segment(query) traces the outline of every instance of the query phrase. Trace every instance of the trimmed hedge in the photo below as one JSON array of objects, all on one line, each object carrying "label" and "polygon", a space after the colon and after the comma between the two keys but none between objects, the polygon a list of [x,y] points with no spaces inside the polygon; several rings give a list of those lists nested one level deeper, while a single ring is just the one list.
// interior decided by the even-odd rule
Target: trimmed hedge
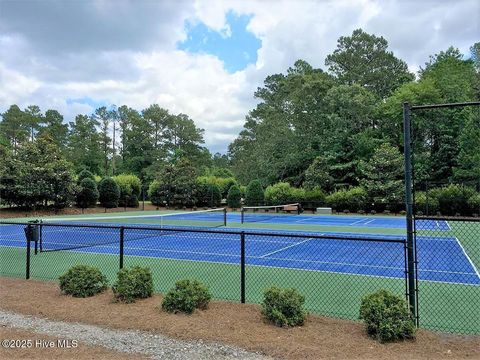
[{"label": "trimmed hedge", "polygon": [[398,296],[384,289],[368,295],[362,298],[360,309],[360,319],[364,320],[368,335],[382,342],[388,342],[398,340],[409,339],[414,338],[416,329],[407,304],[405,300]]},{"label": "trimmed hedge", "polygon": [[227,196],[227,205],[231,208],[240,208],[241,206],[241,202],[242,194],[240,189],[238,185],[233,185],[229,190]]},{"label": "trimmed hedge", "polygon": [[138,200],[141,194],[141,181],[137,176],[129,174],[119,174],[121,175],[114,176],[113,179],[117,184],[120,190],[119,206],[138,207],[139,205]]},{"label": "trimmed hedge", "polygon": [[262,314],[267,321],[279,327],[288,326],[294,326],[303,325],[307,317],[307,313],[304,308],[305,298],[297,290],[292,288],[288,289],[284,289],[276,287],[271,287],[264,292],[264,299],[261,304],[262,310]]},{"label": "trimmed hedge", "polygon": [[263,205],[264,201],[264,197],[265,197],[263,188],[261,182],[258,180],[252,180],[248,185],[246,189],[245,196],[245,204],[248,206],[256,206]]},{"label": "trimmed hedge", "polygon": [[280,182],[273,185],[268,186],[265,191],[265,202],[270,205],[275,205],[293,203],[301,202],[305,200],[306,193],[304,189],[300,188],[296,188],[292,187],[289,183],[284,182]]},{"label": "trimmed hedge", "polygon": [[363,188],[359,187],[354,187],[347,190],[346,189],[342,189],[332,193],[326,197],[326,203],[336,211],[341,211],[348,210],[351,212],[355,212],[359,210],[364,209],[367,203],[367,193]]},{"label": "trimmed hedge", "polygon": [[77,183],[79,184],[85,179],[90,179],[94,181],[95,181],[95,177],[90,171],[85,169],[80,172],[77,177]]},{"label": "trimmed hedge", "polygon": [[196,280],[183,279],[176,282],[174,288],[168,291],[163,300],[161,306],[164,311],[172,313],[176,313],[181,312],[189,314],[193,313],[195,309],[207,309],[209,303],[212,297],[207,286]]},{"label": "trimmed hedge", "polygon": [[59,277],[59,285],[62,293],[76,297],[89,297],[102,292],[106,289],[108,284],[106,276],[102,274],[98,268],[85,265],[77,265],[72,267],[64,274]]},{"label": "trimmed hedge", "polygon": [[153,278],[150,269],[148,268],[137,266],[132,267],[119,270],[117,274],[117,279],[112,288],[115,300],[122,302],[129,303],[133,302],[137,299],[149,298],[153,294]]},{"label": "trimmed hedge", "polygon": [[106,208],[113,208],[118,206],[120,194],[120,190],[116,182],[112,178],[108,177],[104,177],[100,182],[98,186],[99,196],[99,200],[102,206]]},{"label": "trimmed hedge", "polygon": [[99,198],[99,192],[97,188],[96,182],[90,178],[84,178],[79,185],[79,190],[76,197],[76,202],[78,207],[82,208],[95,207]]}]

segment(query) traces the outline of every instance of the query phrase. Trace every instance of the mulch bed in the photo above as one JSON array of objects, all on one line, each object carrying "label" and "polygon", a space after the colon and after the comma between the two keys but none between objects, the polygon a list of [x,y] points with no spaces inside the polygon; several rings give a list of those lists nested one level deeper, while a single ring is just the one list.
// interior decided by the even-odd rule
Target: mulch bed
[{"label": "mulch bed", "polygon": [[61,295],[56,283],[6,278],[0,278],[0,308],[23,314],[44,317],[55,320],[78,322],[122,329],[136,329],[159,333],[175,338],[186,339],[201,339],[225,343],[279,358],[292,359],[462,359],[480,358],[480,337],[445,334],[419,330],[416,341],[408,341],[390,344],[381,344],[367,337],[361,323],[357,322],[310,315],[304,326],[295,328],[278,328],[263,322],[257,305],[213,301],[207,311],[197,311],[192,315],[173,315],[160,311],[161,295],[129,304],[113,303],[110,290],[93,298],[79,299]]}]

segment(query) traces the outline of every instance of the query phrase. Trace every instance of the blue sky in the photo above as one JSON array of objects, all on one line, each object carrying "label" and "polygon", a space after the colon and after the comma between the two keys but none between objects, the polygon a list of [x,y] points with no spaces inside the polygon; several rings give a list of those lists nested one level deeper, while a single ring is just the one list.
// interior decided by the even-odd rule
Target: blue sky
[{"label": "blue sky", "polygon": [[226,14],[226,27],[220,31],[213,30],[204,23],[198,22],[194,24],[190,23],[186,23],[187,40],[178,43],[178,49],[193,53],[211,54],[219,58],[224,64],[225,69],[230,73],[245,69],[250,64],[255,64],[257,60],[257,51],[261,46],[261,41],[252,33],[246,30],[252,15],[238,15],[230,11]]}]

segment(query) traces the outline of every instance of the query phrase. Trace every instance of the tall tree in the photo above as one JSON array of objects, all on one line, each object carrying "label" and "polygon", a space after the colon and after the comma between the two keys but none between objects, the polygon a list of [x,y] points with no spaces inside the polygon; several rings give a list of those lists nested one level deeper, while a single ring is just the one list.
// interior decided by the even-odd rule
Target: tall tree
[{"label": "tall tree", "polygon": [[25,113],[16,105],[12,105],[6,112],[2,114],[2,121],[0,124],[0,134],[7,139],[10,143],[13,149],[14,154],[16,154],[18,150],[19,145],[23,142],[27,141],[29,133],[29,128],[28,123],[25,118]]},{"label": "tall tree", "polygon": [[25,120],[26,124],[30,129],[30,141],[34,141],[35,135],[38,130],[39,130],[40,126],[43,121],[43,117],[40,108],[36,105],[30,105],[24,110],[25,116]]},{"label": "tall tree", "polygon": [[104,106],[95,110],[95,112],[93,116],[100,126],[100,136],[99,140],[100,144],[103,154],[103,170],[102,174],[109,175],[109,160],[112,153],[112,149],[110,145],[112,140],[109,135],[110,124],[112,115],[110,111]]},{"label": "tall tree", "polygon": [[68,131],[68,125],[63,123],[64,117],[56,110],[51,109],[46,111],[43,120],[43,125],[38,132],[38,136],[48,135],[60,149],[64,149],[67,145]]},{"label": "tall tree", "polygon": [[[388,210],[389,205],[397,206],[398,204],[402,204],[403,194],[404,194],[403,179],[404,174],[403,167],[403,158],[398,149],[386,143],[376,149],[372,157],[366,162],[362,163],[363,177],[360,183],[365,189],[371,200],[377,204],[384,204]],[[398,210],[393,208],[390,210]]]},{"label": "tall tree", "polygon": [[103,165],[104,155],[100,145],[100,136],[97,131],[97,127],[99,124],[94,118],[86,115],[77,115],[74,122],[70,122],[70,132],[68,138],[68,158],[75,166],[75,170],[77,173],[84,169],[88,170],[95,174],[102,174],[103,170]]},{"label": "tall tree", "polygon": [[343,36],[339,38],[337,45],[337,49],[331,54],[327,56],[325,63],[341,83],[349,85],[357,84],[371,91],[380,98],[387,98],[392,92],[403,84],[414,79],[414,75],[409,72],[407,64],[403,61],[395,57],[391,51],[388,51],[388,43],[386,39],[369,34],[360,29],[356,29],[351,36]]}]

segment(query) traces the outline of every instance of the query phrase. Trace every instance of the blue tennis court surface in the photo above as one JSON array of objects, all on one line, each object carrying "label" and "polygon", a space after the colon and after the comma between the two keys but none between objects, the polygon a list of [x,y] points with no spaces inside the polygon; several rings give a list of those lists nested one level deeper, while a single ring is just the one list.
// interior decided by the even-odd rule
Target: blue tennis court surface
[{"label": "blue tennis court surface", "polygon": [[[251,265],[313,271],[321,271],[355,275],[378,276],[392,278],[404,278],[404,243],[393,242],[402,237],[393,235],[375,235],[380,238],[393,241],[380,242],[329,239],[328,236],[348,236],[353,234],[323,232],[328,238],[318,239],[310,238],[306,232],[300,232],[306,237],[292,238],[276,229],[277,236],[248,234],[248,230],[244,229],[247,233],[246,238],[246,264]],[[137,230],[126,230],[125,235],[125,255],[231,264],[240,264],[240,240],[238,235],[218,233],[171,232],[147,233]],[[480,275],[458,240],[453,237],[419,237],[417,239],[417,249],[419,265],[418,275],[420,280],[435,281],[480,286]],[[55,227],[45,226],[43,230],[43,247],[48,250],[62,249],[66,247],[85,247],[69,251],[85,253],[118,254],[118,229]],[[25,236],[20,226],[0,226],[0,246],[25,247]],[[390,221],[403,221],[399,219],[380,219]],[[49,256],[45,252],[35,256]],[[353,221],[354,217],[348,217],[349,221]]]},{"label": "blue tennis court surface", "polygon": [[[245,213],[245,223],[253,222],[251,223],[259,222],[277,224],[307,225],[330,226],[340,226],[366,228],[387,228],[404,229],[406,225],[406,219],[403,217],[384,217],[362,216],[325,215],[294,215],[266,213],[257,212],[255,213]],[[440,231],[448,231],[450,228],[447,221],[421,220],[416,222],[417,229],[422,230],[426,229]],[[230,214],[227,215],[229,222],[241,222],[240,214]]]}]

